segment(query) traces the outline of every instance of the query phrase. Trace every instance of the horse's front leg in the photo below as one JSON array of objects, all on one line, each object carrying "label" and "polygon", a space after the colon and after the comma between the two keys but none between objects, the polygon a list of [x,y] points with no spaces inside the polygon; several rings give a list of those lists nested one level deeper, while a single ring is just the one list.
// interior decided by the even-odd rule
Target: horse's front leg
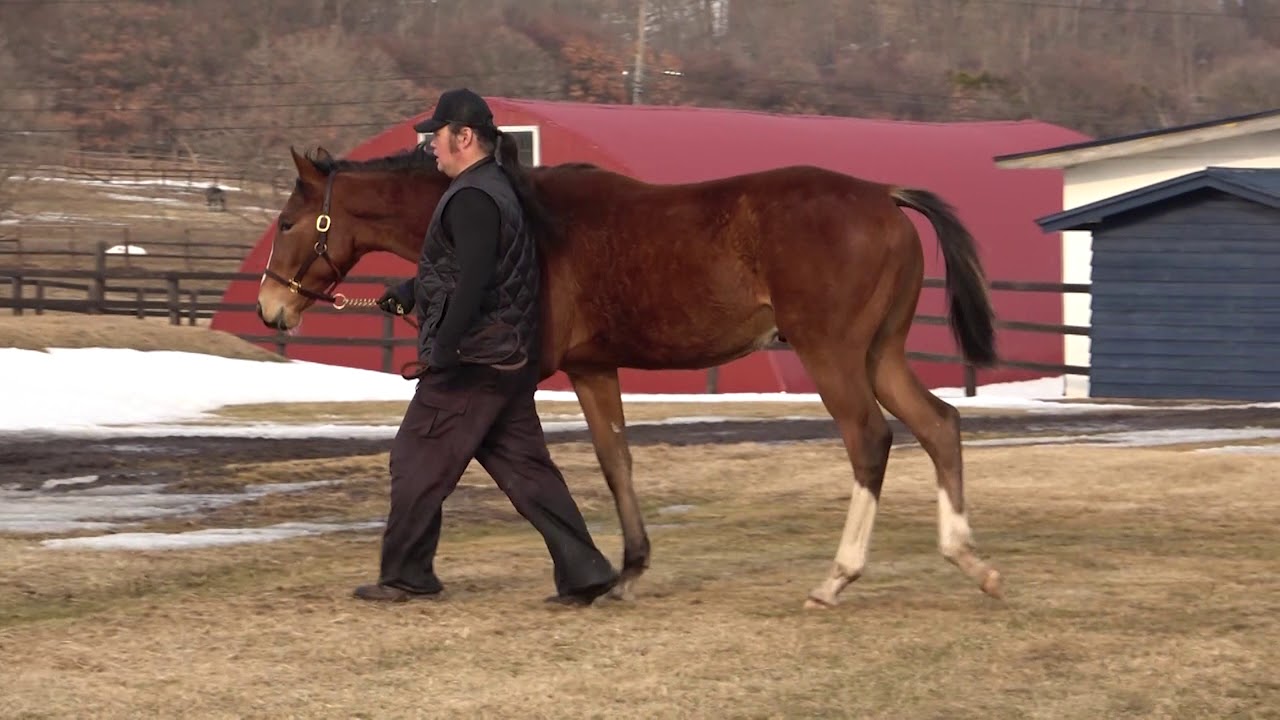
[{"label": "horse's front leg", "polygon": [[631,454],[625,435],[625,425],[619,379],[616,370],[580,372],[566,370],[582,407],[599,463],[614,499],[624,541],[624,558],[619,582],[610,595],[617,599],[634,599],[633,585],[649,566],[650,546],[633,483]]}]

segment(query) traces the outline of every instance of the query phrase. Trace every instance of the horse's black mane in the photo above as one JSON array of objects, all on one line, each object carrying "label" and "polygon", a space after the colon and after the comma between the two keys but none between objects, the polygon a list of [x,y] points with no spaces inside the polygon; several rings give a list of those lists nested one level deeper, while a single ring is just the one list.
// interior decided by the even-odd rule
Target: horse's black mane
[{"label": "horse's black mane", "polygon": [[306,157],[312,161],[321,172],[327,175],[340,171],[377,171],[381,170],[394,171],[427,172],[438,173],[435,156],[427,145],[419,144],[411,149],[385,156],[365,160],[341,159],[333,158],[326,153],[322,156],[309,152]]}]

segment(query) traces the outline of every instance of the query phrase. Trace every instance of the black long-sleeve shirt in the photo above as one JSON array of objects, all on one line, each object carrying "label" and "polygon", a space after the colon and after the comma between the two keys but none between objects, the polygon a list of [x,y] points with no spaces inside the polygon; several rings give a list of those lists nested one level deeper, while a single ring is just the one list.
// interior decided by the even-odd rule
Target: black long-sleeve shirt
[{"label": "black long-sleeve shirt", "polygon": [[[449,299],[447,312],[440,322],[432,350],[431,364],[454,361],[459,343],[475,318],[487,287],[496,269],[501,220],[497,205],[486,193],[476,188],[463,188],[454,194],[446,206],[441,219],[447,237],[453,242],[455,255],[460,268],[460,276],[453,294]],[[405,284],[411,294],[414,280],[410,279]]]}]

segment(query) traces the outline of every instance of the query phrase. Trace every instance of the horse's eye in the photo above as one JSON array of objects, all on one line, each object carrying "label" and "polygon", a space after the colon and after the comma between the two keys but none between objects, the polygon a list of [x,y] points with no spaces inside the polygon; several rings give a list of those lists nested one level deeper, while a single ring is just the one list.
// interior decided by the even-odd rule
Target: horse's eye
[{"label": "horse's eye", "polygon": [[293,227],[293,223],[284,221],[281,221],[280,228],[282,232],[287,232]]}]

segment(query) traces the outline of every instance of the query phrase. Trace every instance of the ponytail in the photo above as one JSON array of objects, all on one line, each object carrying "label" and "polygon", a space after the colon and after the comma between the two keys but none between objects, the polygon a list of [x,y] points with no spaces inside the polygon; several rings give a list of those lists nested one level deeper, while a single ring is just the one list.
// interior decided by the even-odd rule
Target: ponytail
[{"label": "ponytail", "polygon": [[548,212],[535,193],[528,169],[521,165],[518,142],[512,137],[495,128],[494,151],[495,162],[509,179],[524,212],[525,218],[535,237],[544,243],[553,243],[558,237],[558,232]]}]

